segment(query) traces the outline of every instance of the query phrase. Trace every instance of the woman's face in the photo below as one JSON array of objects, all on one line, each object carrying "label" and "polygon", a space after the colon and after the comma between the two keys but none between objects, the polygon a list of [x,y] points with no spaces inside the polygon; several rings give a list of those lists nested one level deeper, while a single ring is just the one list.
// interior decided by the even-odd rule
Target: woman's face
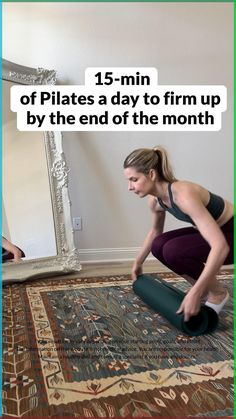
[{"label": "woman's face", "polygon": [[153,188],[153,183],[154,183],[150,175],[146,175],[142,173],[137,171],[135,168],[131,167],[124,169],[124,175],[125,177],[128,181],[128,191],[132,191],[140,197],[144,197],[151,193],[151,192]]}]

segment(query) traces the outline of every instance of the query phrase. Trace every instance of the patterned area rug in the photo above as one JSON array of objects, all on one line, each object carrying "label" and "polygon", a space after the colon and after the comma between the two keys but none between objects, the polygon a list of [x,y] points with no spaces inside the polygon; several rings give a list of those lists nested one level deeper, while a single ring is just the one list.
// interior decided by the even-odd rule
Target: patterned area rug
[{"label": "patterned area rug", "polygon": [[[158,314],[148,307],[133,293],[129,275],[124,275],[83,279],[63,279],[41,280],[5,286],[3,292],[3,410],[5,417],[85,417],[185,417],[190,416],[231,417],[233,408],[232,317],[232,298],[233,274],[230,270],[221,272],[220,277],[230,292],[231,299],[222,313],[217,331],[212,334],[198,337],[188,337],[183,335]],[[188,289],[187,281],[173,274],[160,273],[160,277],[184,290]]]}]

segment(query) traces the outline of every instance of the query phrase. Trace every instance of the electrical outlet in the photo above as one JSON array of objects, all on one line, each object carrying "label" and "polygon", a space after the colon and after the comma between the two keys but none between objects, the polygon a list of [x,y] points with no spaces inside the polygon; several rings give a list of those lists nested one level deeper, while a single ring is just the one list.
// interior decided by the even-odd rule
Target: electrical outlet
[{"label": "electrical outlet", "polygon": [[80,217],[74,217],[73,220],[73,226],[74,230],[82,230],[82,218]]}]

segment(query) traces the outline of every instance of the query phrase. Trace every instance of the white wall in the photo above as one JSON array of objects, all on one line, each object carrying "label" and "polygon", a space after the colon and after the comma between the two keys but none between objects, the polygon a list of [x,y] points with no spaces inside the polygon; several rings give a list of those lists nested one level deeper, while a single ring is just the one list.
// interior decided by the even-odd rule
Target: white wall
[{"label": "white wall", "polygon": [[[140,245],[151,222],[146,202],[127,192],[126,182],[123,178],[122,163],[127,154],[135,148],[144,146],[151,147],[157,144],[162,144],[168,149],[178,178],[191,180],[199,183],[231,200],[233,193],[233,3],[193,3],[3,3],[3,58],[33,67],[42,67],[58,70],[59,84],[84,84],[84,68],[96,66],[134,66],[148,66],[158,68],[159,84],[222,84],[228,87],[228,111],[223,115],[221,131],[209,133],[156,132],[142,133],[133,132],[113,133],[109,132],[97,133],[70,132],[64,133],[64,146],[68,163],[70,167],[70,192],[73,216],[82,216],[83,230],[75,233],[76,244],[81,251],[81,258],[107,258],[133,256],[136,247]],[[184,225],[172,218],[168,218],[166,228],[175,228]]]}]

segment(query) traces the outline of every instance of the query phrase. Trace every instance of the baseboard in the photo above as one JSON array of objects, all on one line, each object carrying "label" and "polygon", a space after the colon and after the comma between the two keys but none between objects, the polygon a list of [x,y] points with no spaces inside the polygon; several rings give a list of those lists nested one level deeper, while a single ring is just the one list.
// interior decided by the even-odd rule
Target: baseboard
[{"label": "baseboard", "polygon": [[[110,248],[88,249],[78,249],[79,253],[79,258],[81,263],[90,263],[105,262],[103,263],[110,262],[120,262],[134,260],[140,249],[139,247],[130,247],[128,248]],[[151,255],[147,259],[155,259]]]},{"label": "baseboard", "polygon": [[[133,261],[137,255],[141,247],[129,247],[127,248],[110,248],[88,249],[78,249],[79,253],[79,257],[80,263],[85,263],[87,264],[92,263],[107,263],[124,262]],[[235,265],[223,265],[220,269],[233,269]],[[146,260],[151,261],[158,261],[150,254]]]}]

